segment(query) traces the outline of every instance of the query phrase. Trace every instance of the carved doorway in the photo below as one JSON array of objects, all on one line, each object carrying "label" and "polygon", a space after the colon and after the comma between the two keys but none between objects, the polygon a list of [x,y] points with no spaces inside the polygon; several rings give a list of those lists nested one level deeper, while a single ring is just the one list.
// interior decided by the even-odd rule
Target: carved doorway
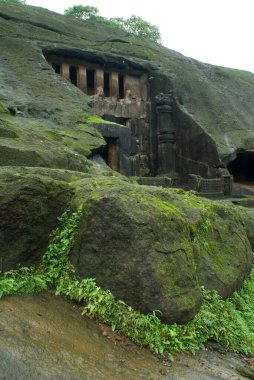
[{"label": "carved doorway", "polygon": [[107,144],[104,148],[102,153],[102,157],[107,164],[111,169],[115,171],[120,172],[120,154],[119,139],[117,138],[104,137]]}]

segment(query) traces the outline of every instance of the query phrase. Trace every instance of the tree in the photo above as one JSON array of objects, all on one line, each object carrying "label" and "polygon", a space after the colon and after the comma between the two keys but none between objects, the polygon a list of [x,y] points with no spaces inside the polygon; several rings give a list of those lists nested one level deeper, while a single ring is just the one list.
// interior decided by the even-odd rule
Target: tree
[{"label": "tree", "polygon": [[155,42],[160,42],[161,38],[160,32],[157,26],[153,25],[139,17],[133,15],[129,18],[125,20],[119,17],[109,19],[104,17],[99,14],[98,8],[91,6],[74,5],[64,11],[64,14],[68,16],[72,16],[86,20],[90,20],[124,31],[137,36],[149,39]]},{"label": "tree", "polygon": [[132,15],[131,17],[126,20],[125,21],[125,30],[132,34],[137,35],[135,36],[146,38],[156,42],[159,42],[161,39],[161,37],[159,29],[157,26],[153,25],[139,17]]},{"label": "tree", "polygon": [[84,19],[85,20],[92,19],[96,19],[99,15],[99,9],[93,6],[73,5],[75,6],[70,7],[65,10],[64,9],[64,14],[68,16],[72,16],[78,18]]},{"label": "tree", "polygon": [[0,5],[1,3],[10,4],[25,4],[26,2],[26,0],[0,0]]}]

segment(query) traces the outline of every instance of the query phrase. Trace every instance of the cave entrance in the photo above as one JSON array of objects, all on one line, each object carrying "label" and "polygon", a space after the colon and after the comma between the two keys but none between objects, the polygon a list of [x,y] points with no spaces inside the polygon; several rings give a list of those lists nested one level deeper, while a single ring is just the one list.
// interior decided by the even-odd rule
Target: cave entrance
[{"label": "cave entrance", "polygon": [[87,69],[87,95],[94,95],[95,93],[95,70],[91,69]]},{"label": "cave entrance", "polygon": [[70,66],[69,70],[69,74],[70,80],[73,85],[77,86],[77,78],[78,68],[75,66]]},{"label": "cave entrance", "polygon": [[53,62],[52,67],[57,74],[60,74],[61,72],[61,68],[60,64],[54,64]]},{"label": "cave entrance", "polygon": [[119,90],[119,97],[120,99],[124,99],[125,95],[124,86],[124,76],[119,74],[118,78]]},{"label": "cave entrance", "polygon": [[104,148],[102,153],[101,155],[104,160],[111,169],[115,171],[120,172],[120,153],[119,142],[119,138],[104,137],[105,140],[107,144]]},{"label": "cave entrance", "polygon": [[254,151],[244,151],[246,152],[241,152],[237,153],[237,155],[236,159],[229,164],[227,168],[230,173],[233,177],[235,182],[245,184],[249,184],[254,186]]},{"label": "cave entrance", "polygon": [[116,123],[121,125],[126,126],[128,125],[128,121],[130,120],[129,118],[117,117],[113,115],[107,114],[105,114],[101,117],[106,121]]},{"label": "cave entrance", "polygon": [[110,74],[106,72],[104,72],[104,95],[105,97],[109,97],[110,95]]}]

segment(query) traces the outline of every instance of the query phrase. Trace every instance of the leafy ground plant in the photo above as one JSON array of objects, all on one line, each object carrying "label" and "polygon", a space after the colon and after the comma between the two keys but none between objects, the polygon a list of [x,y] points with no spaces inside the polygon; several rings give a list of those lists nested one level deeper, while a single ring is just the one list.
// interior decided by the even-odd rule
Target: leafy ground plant
[{"label": "leafy ground plant", "polygon": [[59,227],[51,234],[51,241],[43,257],[41,265],[37,268],[24,268],[4,273],[0,279],[0,298],[9,294],[40,291],[53,287],[57,295],[63,295],[84,305],[82,313],[108,324],[115,330],[128,337],[141,346],[147,347],[153,352],[172,358],[176,352],[187,351],[195,352],[198,348],[203,348],[206,341],[212,339],[220,343],[225,347],[233,351],[248,354],[254,354],[254,269],[240,291],[234,293],[231,298],[224,300],[215,292],[209,292],[203,288],[203,303],[201,309],[192,321],[183,325],[172,324],[168,325],[162,323],[159,318],[159,312],[155,312],[145,315],[138,312],[121,300],[117,300],[109,290],[103,290],[97,286],[94,279],[81,279],[75,275],[75,271],[69,260],[69,253],[74,241],[82,215],[82,208],[70,216],[65,212],[59,219]]}]

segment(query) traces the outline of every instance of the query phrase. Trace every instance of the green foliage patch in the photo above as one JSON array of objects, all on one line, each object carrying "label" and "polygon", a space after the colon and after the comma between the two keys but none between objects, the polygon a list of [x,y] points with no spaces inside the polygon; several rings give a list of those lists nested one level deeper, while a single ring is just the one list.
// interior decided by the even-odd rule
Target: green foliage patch
[{"label": "green foliage patch", "polygon": [[125,335],[141,346],[149,348],[153,352],[172,358],[175,353],[187,350],[193,352],[202,347],[207,340],[213,339],[232,351],[254,354],[254,269],[240,291],[234,293],[232,297],[224,300],[216,293],[202,289],[203,295],[203,303],[201,309],[192,321],[183,325],[172,324],[168,325],[162,323],[159,318],[159,310],[147,315],[140,313],[121,300],[117,300],[109,290],[103,290],[97,286],[94,279],[82,279],[76,276],[74,268],[69,260],[69,253],[74,241],[83,212],[81,208],[70,216],[65,212],[59,219],[59,226],[52,234],[49,246],[43,257],[41,265],[37,268],[22,268],[4,273],[0,278],[0,298],[9,294],[39,291],[54,287],[56,294],[61,294],[84,305],[82,313],[108,324],[115,330]]},{"label": "green foliage patch", "polygon": [[1,3],[10,4],[25,4],[26,2],[26,0],[0,0],[0,5]]},{"label": "green foliage patch", "polygon": [[161,38],[160,32],[158,27],[149,23],[149,22],[137,16],[133,15],[127,19],[119,18],[121,17],[113,18],[106,18],[100,15],[97,7],[91,6],[75,5],[64,10],[64,14],[67,16],[71,16],[85,20],[91,20],[104,25],[108,26],[112,28],[121,30],[139,37],[145,38],[155,42],[160,42]]}]

